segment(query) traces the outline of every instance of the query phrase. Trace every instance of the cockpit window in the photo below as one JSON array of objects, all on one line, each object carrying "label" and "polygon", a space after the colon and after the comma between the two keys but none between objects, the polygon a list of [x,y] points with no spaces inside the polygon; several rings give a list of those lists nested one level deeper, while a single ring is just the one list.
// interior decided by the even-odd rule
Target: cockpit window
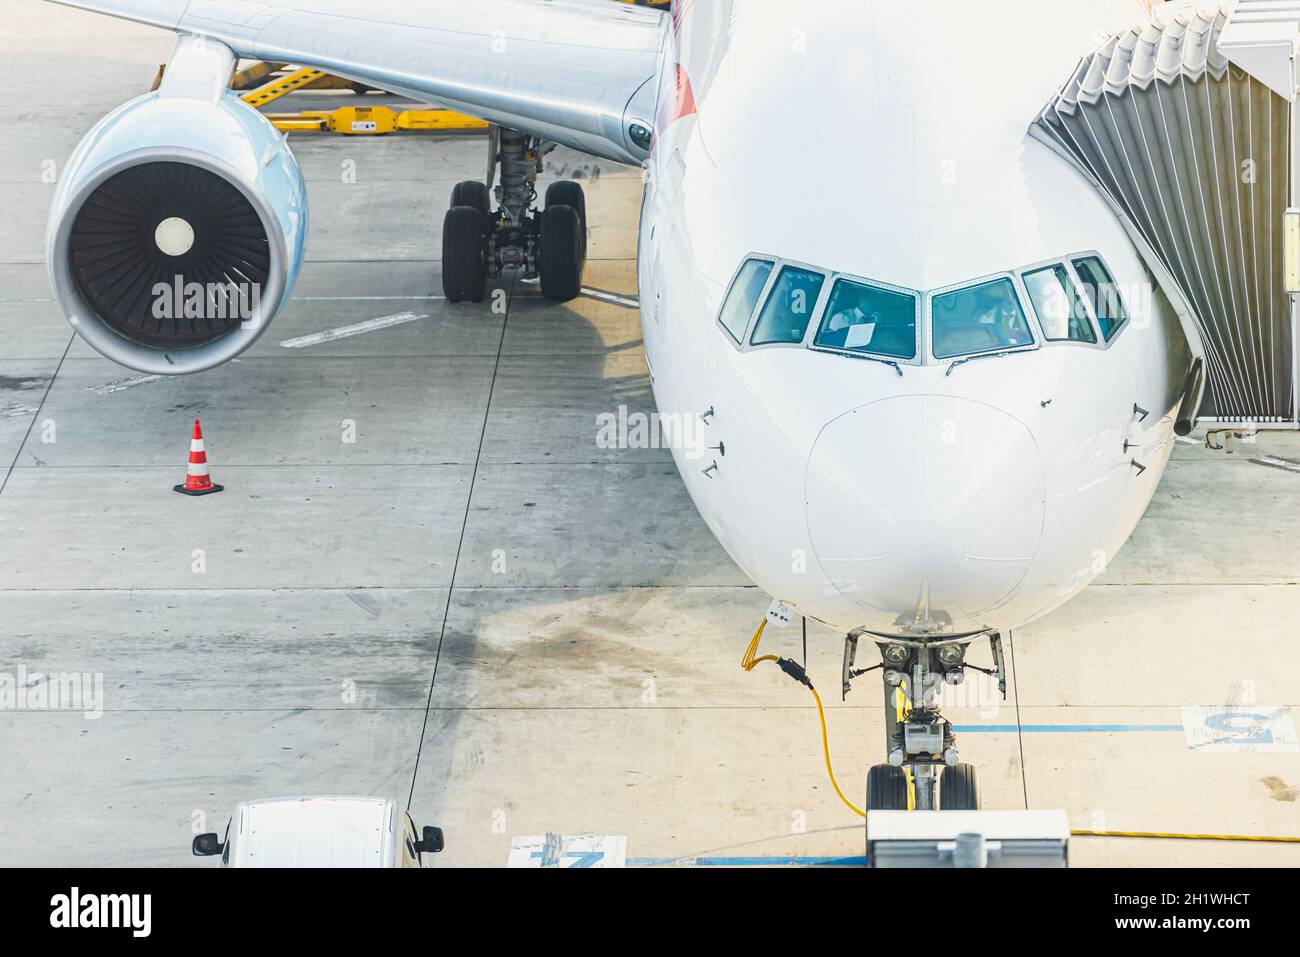
[{"label": "cockpit window", "polygon": [[1097,339],[1084,304],[1080,298],[1065,266],[1058,264],[1026,273],[1022,277],[1046,339],[1055,341],[1066,340],[1079,342],[1096,343]]},{"label": "cockpit window", "polygon": [[1106,341],[1110,341],[1128,317],[1117,287],[1112,277],[1101,260],[1095,256],[1086,256],[1073,261],[1087,295],[1092,303],[1099,326]]},{"label": "cockpit window", "polygon": [[909,360],[916,357],[916,295],[879,288],[841,278],[835,284],[814,342],[815,346],[840,350],[859,352]]},{"label": "cockpit window", "polygon": [[932,349],[936,358],[948,358],[1033,345],[1034,338],[1022,309],[1013,282],[1007,277],[933,296],[931,301]]},{"label": "cockpit window", "polygon": [[825,281],[825,274],[793,266],[784,266],[781,271],[755,326],[750,345],[764,345],[778,343],[800,343],[804,338]]},{"label": "cockpit window", "polygon": [[757,305],[774,265],[772,261],[751,259],[743,264],[733,283],[721,310],[720,322],[738,344],[742,341],[750,319]]}]

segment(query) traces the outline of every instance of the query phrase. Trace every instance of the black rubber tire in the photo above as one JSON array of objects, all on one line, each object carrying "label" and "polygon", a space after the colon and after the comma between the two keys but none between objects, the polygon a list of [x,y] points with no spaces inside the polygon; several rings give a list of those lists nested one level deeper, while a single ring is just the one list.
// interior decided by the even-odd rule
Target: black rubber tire
[{"label": "black rubber tire", "polygon": [[870,767],[867,778],[867,810],[908,810],[908,784],[906,774],[903,768],[887,764],[880,764]]},{"label": "black rubber tire", "polygon": [[574,181],[557,181],[548,187],[545,196],[545,207],[565,205],[573,207],[578,213],[581,226],[581,260],[585,264],[587,249],[587,218],[585,193],[581,185]]},{"label": "black rubber tire", "polygon": [[962,763],[942,769],[940,780],[940,795],[939,806],[941,810],[980,810],[980,804],[977,772],[973,765]]},{"label": "black rubber tire", "polygon": [[463,181],[456,184],[452,192],[449,208],[460,206],[470,206],[480,210],[485,218],[490,218],[490,194],[485,183],[478,181]]},{"label": "black rubber tire", "polygon": [[488,230],[487,218],[478,209],[468,206],[457,206],[448,210],[444,218],[442,268],[444,293],[449,301],[455,303],[463,301],[482,302],[486,292],[486,269],[484,259],[485,238]]},{"label": "black rubber tire", "polygon": [[545,208],[560,205],[572,206],[577,211],[585,233],[587,222],[587,214],[584,190],[580,184],[574,181],[558,181],[553,183],[547,188],[545,196]]},{"label": "black rubber tire", "polygon": [[584,258],[584,246],[581,222],[577,211],[571,206],[549,206],[541,214],[539,271],[543,296],[553,301],[567,301],[576,297],[581,289],[581,280]]}]

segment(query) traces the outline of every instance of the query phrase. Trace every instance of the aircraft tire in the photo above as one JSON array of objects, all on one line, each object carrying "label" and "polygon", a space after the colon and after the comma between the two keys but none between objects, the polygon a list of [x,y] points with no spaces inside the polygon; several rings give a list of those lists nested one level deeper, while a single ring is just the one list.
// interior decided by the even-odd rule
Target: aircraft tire
[{"label": "aircraft tire", "polygon": [[970,764],[962,763],[942,769],[940,780],[940,810],[980,810],[980,801],[976,768]]},{"label": "aircraft tire", "polygon": [[451,195],[450,207],[469,206],[479,209],[485,218],[490,218],[490,195],[486,184],[480,181],[463,181],[456,184]]},{"label": "aircraft tire", "polygon": [[488,229],[487,219],[478,208],[467,206],[456,206],[448,209],[444,219],[442,268],[444,293],[449,301],[455,303],[463,301],[482,302],[485,296],[486,282],[486,268],[484,260],[484,242]]},{"label": "aircraft tire", "polygon": [[572,206],[547,206],[541,215],[539,271],[543,296],[553,301],[569,301],[580,293],[584,254],[583,232],[578,212]]},{"label": "aircraft tire", "polygon": [[573,207],[578,212],[580,220],[585,230],[587,222],[587,215],[585,193],[581,185],[574,181],[558,181],[551,184],[547,189],[545,196],[545,204],[547,208],[558,205],[565,205]]},{"label": "aircraft tire", "polygon": [[574,181],[557,181],[548,187],[545,196],[545,208],[564,205],[573,207],[579,215],[582,253],[581,258],[585,264],[587,245],[587,215],[585,193],[581,185]]},{"label": "aircraft tire", "polygon": [[908,810],[908,786],[906,774],[903,768],[887,764],[877,764],[869,769],[867,779],[867,810]]}]

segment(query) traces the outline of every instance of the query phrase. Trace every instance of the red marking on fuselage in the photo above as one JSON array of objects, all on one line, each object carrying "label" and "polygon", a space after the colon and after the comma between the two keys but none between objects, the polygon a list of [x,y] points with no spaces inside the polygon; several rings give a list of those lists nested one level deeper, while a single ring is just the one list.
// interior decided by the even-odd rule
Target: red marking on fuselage
[{"label": "red marking on fuselage", "polygon": [[679,63],[676,68],[675,81],[675,88],[671,99],[665,97],[656,120],[651,146],[652,153],[661,133],[680,119],[698,112],[693,90],[688,76],[684,68]]},{"label": "red marking on fuselage", "polygon": [[674,108],[674,114],[670,122],[674,122],[684,117],[698,112],[692,86],[686,71],[679,63],[676,70],[676,92]]}]

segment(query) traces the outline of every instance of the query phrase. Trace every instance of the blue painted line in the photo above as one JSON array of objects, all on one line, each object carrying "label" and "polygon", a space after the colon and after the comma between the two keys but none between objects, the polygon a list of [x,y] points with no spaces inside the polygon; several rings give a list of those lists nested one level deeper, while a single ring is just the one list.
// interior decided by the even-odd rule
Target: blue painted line
[{"label": "blue painted line", "polygon": [[952,731],[967,733],[1015,733],[1019,731],[1031,733],[1050,733],[1115,732],[1183,732],[1184,728],[1180,725],[1104,725],[1100,724],[1090,725],[1085,724],[1075,725],[1026,725],[1020,726],[1012,725],[955,725]]},{"label": "blue painted line", "polygon": [[709,866],[732,867],[772,866],[809,866],[862,867],[867,865],[866,856],[846,857],[729,856],[705,856],[699,857],[640,858],[627,858],[626,863],[630,866]]}]

